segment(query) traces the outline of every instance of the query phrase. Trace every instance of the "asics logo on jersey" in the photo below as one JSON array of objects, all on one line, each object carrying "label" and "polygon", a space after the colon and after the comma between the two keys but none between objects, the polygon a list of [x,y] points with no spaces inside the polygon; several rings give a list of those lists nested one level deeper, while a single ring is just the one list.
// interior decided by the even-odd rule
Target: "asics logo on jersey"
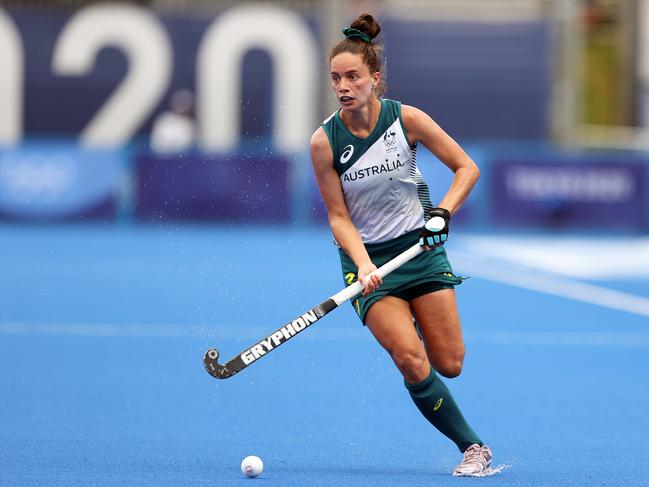
[{"label": "asics logo on jersey", "polygon": [[344,147],[343,152],[341,155],[340,159],[340,163],[343,164],[347,163],[352,156],[354,151],[354,149],[353,145],[346,145],[348,146]]}]

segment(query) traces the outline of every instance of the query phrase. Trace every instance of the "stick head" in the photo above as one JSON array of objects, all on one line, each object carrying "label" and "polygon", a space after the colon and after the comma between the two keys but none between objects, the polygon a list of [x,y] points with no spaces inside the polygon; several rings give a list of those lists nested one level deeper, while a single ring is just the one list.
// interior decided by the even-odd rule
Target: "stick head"
[{"label": "stick head", "polygon": [[214,377],[221,379],[229,377],[231,375],[228,371],[227,367],[218,363],[217,360],[219,356],[218,350],[212,348],[207,350],[204,356],[204,361],[203,359],[204,366],[208,373]]}]

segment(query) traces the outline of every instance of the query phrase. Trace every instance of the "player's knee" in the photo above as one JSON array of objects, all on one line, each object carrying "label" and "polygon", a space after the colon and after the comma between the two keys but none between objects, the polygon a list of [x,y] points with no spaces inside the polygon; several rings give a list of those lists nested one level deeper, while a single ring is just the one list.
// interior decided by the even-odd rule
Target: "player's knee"
[{"label": "player's knee", "polygon": [[423,351],[411,350],[396,351],[392,355],[394,362],[406,380],[413,383],[416,383],[426,379],[430,372],[430,367],[426,355]]},{"label": "player's knee", "polygon": [[453,354],[450,354],[446,357],[438,364],[436,364],[436,370],[443,376],[447,378],[453,378],[458,377],[461,373],[463,368],[464,354],[464,349],[462,349]]},{"label": "player's knee", "polygon": [[453,378],[457,377],[461,374],[462,368],[462,362],[449,362],[438,368],[439,374],[447,378]]}]

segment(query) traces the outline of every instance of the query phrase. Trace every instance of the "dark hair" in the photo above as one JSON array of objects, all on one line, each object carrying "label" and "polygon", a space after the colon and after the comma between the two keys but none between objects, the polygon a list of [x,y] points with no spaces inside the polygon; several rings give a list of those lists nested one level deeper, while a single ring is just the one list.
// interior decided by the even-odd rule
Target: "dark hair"
[{"label": "dark hair", "polygon": [[372,41],[381,31],[381,27],[371,14],[363,13],[350,25],[350,29],[356,29],[366,34],[370,39],[370,43],[356,36],[344,39],[337,43],[332,49],[329,56],[329,63],[336,55],[346,52],[361,55],[364,63],[369,69],[370,73],[381,72],[381,80],[376,89],[377,96],[380,97],[385,93],[387,87],[386,82],[382,59],[383,49],[381,45]]}]

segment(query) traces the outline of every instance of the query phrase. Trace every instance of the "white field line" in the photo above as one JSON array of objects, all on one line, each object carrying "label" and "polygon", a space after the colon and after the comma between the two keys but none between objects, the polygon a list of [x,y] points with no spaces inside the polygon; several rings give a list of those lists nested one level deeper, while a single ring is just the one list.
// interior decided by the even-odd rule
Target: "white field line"
[{"label": "white field line", "polygon": [[[245,341],[251,345],[264,338],[286,323],[277,323],[274,328],[255,325],[220,326],[216,325],[192,325],[108,323],[65,323],[21,322],[0,322],[0,335],[52,335],[57,336],[139,338],[194,337],[201,337],[207,340],[228,340]],[[307,330],[301,333],[301,338],[314,340],[339,341],[371,340],[371,336],[367,330],[361,328],[360,324],[354,323],[355,329],[327,328],[323,325],[312,325],[319,328],[316,336],[313,330]]]},{"label": "white field line", "polygon": [[191,326],[169,325],[151,324],[153,325],[133,324],[74,323],[39,323],[17,322],[0,323],[0,333],[7,335],[45,335],[68,336],[97,337],[174,337],[195,335]]},{"label": "white field line", "polygon": [[472,254],[507,261],[527,268],[575,279],[614,280],[649,280],[649,237],[617,238],[601,238],[595,239],[571,237],[519,237],[475,236],[467,235],[461,239],[461,249]]},{"label": "white field line", "polygon": [[[261,327],[218,327],[209,332],[206,327],[199,327],[180,325],[107,324],[87,323],[40,323],[6,322],[0,324],[0,335],[34,336],[32,335],[84,337],[127,338],[155,338],[200,337],[214,346],[227,340],[227,347],[231,349],[233,340],[243,349],[268,335],[270,331]],[[649,333],[585,332],[557,332],[493,330],[489,331],[465,331],[465,340],[469,343],[490,345],[588,347],[649,348]],[[323,328],[307,331],[301,334],[301,339],[311,342],[367,342],[373,345],[374,340],[368,331],[360,328],[356,329]]]},{"label": "white field line", "polygon": [[533,271],[526,268],[497,263],[492,260],[472,254],[453,250],[451,254],[461,272],[468,275],[495,282],[507,284],[535,291],[622,311],[649,317],[649,299],[644,297],[618,291],[553,275],[544,274],[539,271]]},{"label": "white field line", "polygon": [[498,345],[532,346],[591,347],[649,348],[649,333],[616,333],[594,332],[542,332],[492,331],[484,332],[467,332],[464,337],[467,343],[472,343]]}]

